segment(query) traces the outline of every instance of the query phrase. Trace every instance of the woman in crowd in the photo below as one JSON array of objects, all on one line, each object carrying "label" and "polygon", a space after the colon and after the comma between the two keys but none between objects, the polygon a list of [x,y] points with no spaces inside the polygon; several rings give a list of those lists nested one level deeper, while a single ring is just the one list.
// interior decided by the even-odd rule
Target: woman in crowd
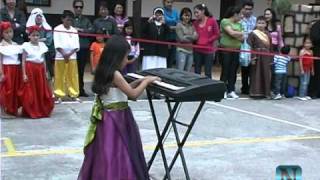
[{"label": "woman in crowd", "polygon": [[[244,37],[244,33],[242,31],[242,26],[240,22],[241,18],[241,8],[237,7],[230,7],[227,12],[225,18],[221,22],[220,26],[222,35],[221,34],[220,43],[221,47],[225,48],[229,48],[239,50]],[[222,69],[220,79],[221,81],[225,82],[227,88],[226,97],[235,99],[240,97],[235,93],[235,86],[237,75],[237,71],[239,64],[239,52],[222,52]]]},{"label": "woman in crowd", "polygon": [[271,43],[273,52],[277,52],[277,54],[284,45],[282,35],[281,25],[276,16],[276,14],[274,10],[270,8],[267,8],[264,12],[264,16],[267,22],[267,29],[269,32],[271,37],[272,45]]},{"label": "woman in crowd", "polygon": [[195,73],[201,74],[202,63],[205,67],[205,75],[210,78],[212,78],[212,66],[214,59],[214,50],[213,48],[214,44],[219,38],[220,33],[219,28],[217,21],[212,15],[205,4],[199,4],[194,7],[194,11],[195,19],[196,19],[193,24],[198,35],[198,38],[195,44],[198,45],[207,47],[206,49],[202,48],[195,48],[194,51]]},{"label": "woman in crowd", "polygon": [[93,27],[94,31],[103,30],[107,35],[120,34],[120,32],[117,27],[117,24],[114,19],[110,16],[109,17],[109,13],[106,1],[101,1],[99,5],[99,17],[93,21]]},{"label": "woman in crowd", "polygon": [[124,4],[118,3],[116,3],[113,9],[112,16],[116,22],[118,30],[120,31],[118,32],[123,32],[123,30],[125,23],[129,20],[125,13],[125,9],[123,5]]},{"label": "woman in crowd", "polygon": [[[186,7],[181,10],[180,18],[181,22],[177,24],[176,30],[177,38],[177,42],[184,44],[188,44],[191,45],[198,39],[198,35],[194,28],[192,24],[192,14],[191,9],[190,9]],[[177,69],[188,71],[190,71],[193,63],[193,48],[191,47],[184,47],[182,46],[177,48],[177,58],[176,65]]]}]

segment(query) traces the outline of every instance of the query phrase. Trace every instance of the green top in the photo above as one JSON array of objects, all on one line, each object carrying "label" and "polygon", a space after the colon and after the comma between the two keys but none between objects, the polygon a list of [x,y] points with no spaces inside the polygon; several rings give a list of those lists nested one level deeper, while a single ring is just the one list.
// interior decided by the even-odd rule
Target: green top
[{"label": "green top", "polygon": [[84,147],[88,146],[93,140],[95,136],[97,122],[102,121],[103,116],[103,111],[104,109],[113,110],[120,110],[127,109],[128,107],[128,102],[117,102],[104,105],[99,97],[100,96],[96,96],[92,110],[90,120],[91,120],[90,123],[85,140]]},{"label": "green top", "polygon": [[234,23],[230,21],[231,20],[226,18],[222,20],[220,24],[220,28],[221,34],[220,43],[223,47],[230,48],[235,48],[239,49],[241,45],[241,41],[229,35],[224,29],[225,27],[230,26],[231,26],[232,29],[236,31],[240,31],[240,33],[243,29],[242,26],[240,22]]}]

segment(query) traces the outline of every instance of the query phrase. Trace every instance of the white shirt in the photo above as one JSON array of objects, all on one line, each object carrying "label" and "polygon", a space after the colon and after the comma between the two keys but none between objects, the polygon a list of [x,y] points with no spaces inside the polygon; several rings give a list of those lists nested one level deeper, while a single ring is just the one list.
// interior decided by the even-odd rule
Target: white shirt
[{"label": "white shirt", "polygon": [[22,62],[19,61],[18,55],[22,53],[22,49],[21,46],[16,44],[16,43],[11,44],[3,43],[3,41],[0,45],[0,53],[1,53],[3,58],[2,59],[2,64],[7,65],[18,65]]},{"label": "white shirt", "polygon": [[43,63],[45,59],[44,52],[45,54],[48,50],[47,46],[42,42],[38,42],[40,43],[38,45],[34,45],[29,42],[24,42],[22,46],[23,50],[27,53],[26,61],[28,61],[38,63]]},{"label": "white shirt", "polygon": [[101,96],[101,100],[102,100],[104,105],[105,105],[116,102],[127,102],[128,100],[128,99],[127,95],[123,93],[120,89],[112,87],[108,90],[110,91],[106,94]]},{"label": "white shirt", "polygon": [[[59,48],[63,49],[66,53],[68,53],[73,50],[75,49],[79,50],[80,45],[79,44],[79,40],[78,31],[74,28],[71,25],[69,29],[66,29],[62,23],[54,28],[53,38],[54,40],[54,44],[56,49]],[[64,59],[61,53],[56,50],[56,55],[55,59],[58,60],[64,60]],[[76,53],[73,53],[70,57],[70,59],[77,59]],[[64,32],[59,32],[62,31]]]}]

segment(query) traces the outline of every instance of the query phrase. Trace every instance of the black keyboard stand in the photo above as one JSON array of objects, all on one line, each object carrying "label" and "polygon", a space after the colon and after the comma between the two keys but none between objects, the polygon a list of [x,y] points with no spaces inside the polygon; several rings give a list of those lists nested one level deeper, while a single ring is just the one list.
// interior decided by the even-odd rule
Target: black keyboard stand
[{"label": "black keyboard stand", "polygon": [[[180,155],[181,160],[185,174],[187,180],[191,180],[190,179],[183,151],[183,147],[191,131],[202,108],[205,103],[205,100],[201,100],[199,105],[190,123],[191,124],[187,124],[176,121],[174,117],[177,113],[178,107],[183,102],[173,100],[166,96],[166,102],[168,107],[169,115],[168,119],[161,133],[158,124],[153,105],[151,92],[147,89],[147,94],[150,107],[157,136],[158,140],[157,144],[151,158],[148,163],[148,170],[150,170],[153,162],[160,149],[165,171],[166,173],[163,179],[171,180],[170,172],[175,164],[178,157]],[[169,166],[165,153],[164,148],[164,139],[169,129],[171,123],[172,125],[177,145],[177,149],[173,158]],[[181,125],[187,127],[187,129],[181,141],[178,130],[177,125]],[[175,103],[172,109],[171,103]]]}]

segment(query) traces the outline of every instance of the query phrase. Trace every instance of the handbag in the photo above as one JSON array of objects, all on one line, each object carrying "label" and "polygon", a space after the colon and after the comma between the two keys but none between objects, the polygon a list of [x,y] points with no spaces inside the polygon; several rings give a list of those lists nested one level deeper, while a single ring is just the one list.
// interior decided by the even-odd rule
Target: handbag
[{"label": "handbag", "polygon": [[[241,51],[239,57],[239,61],[241,66],[248,67],[250,63],[251,59],[251,53],[249,52],[245,52]],[[251,49],[250,45],[248,44],[246,38],[243,43],[241,45],[240,50],[250,51]]]}]

